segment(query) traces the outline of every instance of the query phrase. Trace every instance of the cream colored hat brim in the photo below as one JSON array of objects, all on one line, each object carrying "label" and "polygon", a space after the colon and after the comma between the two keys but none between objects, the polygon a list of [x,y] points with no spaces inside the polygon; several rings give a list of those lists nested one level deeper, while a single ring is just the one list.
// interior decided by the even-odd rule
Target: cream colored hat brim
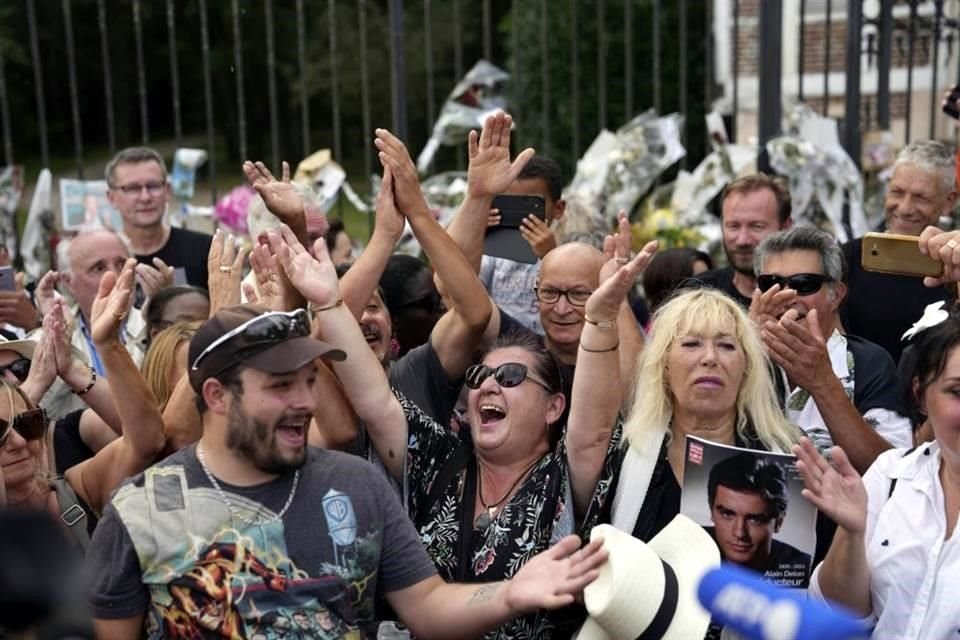
[{"label": "cream colored hat brim", "polygon": [[632,640],[642,633],[656,612],[663,589],[663,571],[660,559],[672,567],[677,577],[678,598],[676,611],[663,640],[684,640],[704,638],[711,616],[699,603],[696,593],[699,581],[704,573],[720,564],[720,553],[713,539],[702,527],[685,516],[679,515],[647,544],[609,525],[601,525],[592,529],[591,538],[602,536],[610,558],[600,569],[600,577],[584,589],[584,599],[590,617],[580,630],[578,640]]}]

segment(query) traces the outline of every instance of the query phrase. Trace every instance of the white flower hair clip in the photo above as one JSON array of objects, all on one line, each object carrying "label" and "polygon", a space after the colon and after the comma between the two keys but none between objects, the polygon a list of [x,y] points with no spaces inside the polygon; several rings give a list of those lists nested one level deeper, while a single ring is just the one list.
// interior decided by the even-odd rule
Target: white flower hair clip
[{"label": "white flower hair clip", "polygon": [[913,338],[918,334],[947,320],[949,316],[949,312],[942,308],[946,303],[944,300],[927,305],[921,318],[916,322],[903,335],[901,340],[906,341]]}]

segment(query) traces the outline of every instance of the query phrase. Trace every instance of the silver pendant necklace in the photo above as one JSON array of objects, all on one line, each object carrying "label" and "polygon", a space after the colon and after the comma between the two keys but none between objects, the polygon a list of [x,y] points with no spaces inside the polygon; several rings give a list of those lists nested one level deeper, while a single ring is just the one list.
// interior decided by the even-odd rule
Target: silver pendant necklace
[{"label": "silver pendant necklace", "polygon": [[523,471],[503,497],[499,500],[490,504],[486,503],[483,497],[482,480],[482,469],[481,465],[477,464],[478,484],[478,495],[481,505],[484,509],[476,518],[474,522],[474,527],[479,530],[486,530],[491,524],[499,506],[506,501],[524,478],[526,478],[529,472],[541,459],[536,459]]},{"label": "silver pendant necklace", "polygon": [[280,511],[272,517],[266,518],[259,518],[256,520],[251,520],[241,515],[230,501],[218,482],[207,466],[205,456],[199,443],[196,445],[196,452],[197,458],[207,478],[216,491],[223,502],[227,505],[228,509],[233,517],[249,525],[258,526],[271,522],[281,520],[291,505],[293,501],[297,488],[300,474],[300,468],[295,471],[291,488],[290,493],[285,503]]}]

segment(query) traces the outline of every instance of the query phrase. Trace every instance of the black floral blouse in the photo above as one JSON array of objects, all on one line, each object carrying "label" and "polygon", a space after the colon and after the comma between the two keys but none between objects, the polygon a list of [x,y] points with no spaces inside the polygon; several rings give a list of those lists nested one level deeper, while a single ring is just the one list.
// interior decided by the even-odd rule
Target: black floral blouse
[{"label": "black floral blouse", "polygon": [[[465,441],[461,436],[434,422],[396,391],[407,418],[409,431],[407,470],[409,509],[423,543],[445,581],[490,582],[510,578],[533,556],[548,548],[553,541],[574,532],[573,510],[566,456],[563,439],[536,463],[510,500],[498,511],[485,531],[472,527],[469,563],[463,572],[458,571],[458,547],[460,542],[461,504],[472,510],[475,498],[462,498],[467,472],[466,468],[459,469],[434,502],[429,505],[431,488],[445,464]],[[556,613],[538,612],[514,620],[485,635],[486,639],[542,639],[566,637],[582,618],[581,609]]]}]

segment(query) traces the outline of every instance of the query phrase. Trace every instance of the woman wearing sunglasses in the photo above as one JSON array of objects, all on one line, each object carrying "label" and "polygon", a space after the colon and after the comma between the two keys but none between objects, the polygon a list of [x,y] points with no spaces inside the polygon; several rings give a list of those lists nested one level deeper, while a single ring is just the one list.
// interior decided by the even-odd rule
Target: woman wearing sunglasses
[{"label": "woman wearing sunglasses", "polygon": [[[118,336],[120,325],[128,310],[133,289],[135,260],[129,259],[119,277],[111,273],[104,275],[92,309],[92,336],[109,378],[123,382],[122,390],[112,396],[124,434],[91,458],[66,470],[62,476],[55,476],[47,419],[42,409],[37,408],[27,391],[43,393],[33,384],[40,379],[51,385],[58,369],[58,360],[70,359],[62,344],[51,340],[38,346],[24,390],[6,379],[0,380],[0,458],[8,504],[14,507],[45,510],[65,526],[76,546],[85,548],[97,517],[113,492],[124,479],[142,471],[153,462],[163,445],[163,423],[154,398]],[[93,376],[85,387],[75,390],[80,396],[91,391],[97,379]]]},{"label": "woman wearing sunglasses", "polygon": [[[626,294],[656,249],[653,244],[633,259],[609,259],[605,280],[586,302],[586,317],[567,421],[561,420],[566,408],[558,366],[539,341],[518,337],[498,343],[466,374],[470,433],[466,439],[429,419],[402,395],[392,393],[382,369],[357,324],[342,302],[334,268],[318,242],[313,259],[286,227],[281,238],[271,234],[271,242],[289,278],[315,309],[315,328],[324,340],[343,349],[349,357],[332,365],[359,416],[364,418],[378,456],[390,466],[398,466],[409,489],[409,511],[440,574],[448,581],[495,581],[511,577],[527,560],[577,528],[596,488],[622,398],[616,319]],[[500,627],[501,635],[553,638],[558,620],[543,614],[533,614]]]}]

